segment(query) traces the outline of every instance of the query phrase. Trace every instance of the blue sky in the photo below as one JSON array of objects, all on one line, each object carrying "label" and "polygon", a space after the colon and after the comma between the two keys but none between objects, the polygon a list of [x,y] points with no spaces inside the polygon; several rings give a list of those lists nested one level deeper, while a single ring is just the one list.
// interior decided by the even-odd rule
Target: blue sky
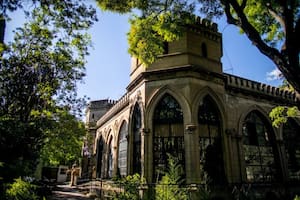
[{"label": "blue sky", "polygon": [[[126,92],[126,88],[129,83],[130,56],[127,52],[128,47],[126,34],[129,30],[128,17],[129,16],[103,12],[98,9],[98,21],[89,32],[92,35],[93,47],[90,51],[90,55],[87,59],[86,71],[87,75],[84,79],[84,83],[79,84],[78,89],[79,96],[87,95],[91,100],[108,99],[106,98],[117,100]],[[252,80],[266,83],[272,85],[276,85],[280,82],[267,80],[267,73],[275,69],[275,65],[266,57],[261,54],[251,43],[245,36],[239,33],[238,29],[231,25],[227,25],[224,21],[219,23],[218,29],[223,35],[223,55],[222,60],[224,72],[240,76]],[[13,36],[12,31],[16,26],[20,26],[24,20],[18,11],[11,15],[12,21],[7,25],[6,34],[6,40],[11,40]]]}]

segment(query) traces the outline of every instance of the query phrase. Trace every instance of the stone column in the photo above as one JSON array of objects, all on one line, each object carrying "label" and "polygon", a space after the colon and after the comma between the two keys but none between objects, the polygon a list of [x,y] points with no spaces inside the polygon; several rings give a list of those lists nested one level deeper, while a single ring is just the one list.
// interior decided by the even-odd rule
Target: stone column
[{"label": "stone column", "polygon": [[194,183],[201,183],[199,168],[200,170],[199,157],[199,149],[198,147],[199,137],[196,131],[197,127],[196,125],[192,124],[189,124],[185,125],[184,143],[185,151],[185,164],[186,178],[186,182],[187,184]]},{"label": "stone column", "polygon": [[143,128],[141,131],[141,176],[146,178],[148,180],[149,176],[148,178],[149,174],[147,173],[149,166],[148,168],[149,161],[148,150],[149,152],[148,147],[149,146],[148,144],[150,129],[148,128]]}]

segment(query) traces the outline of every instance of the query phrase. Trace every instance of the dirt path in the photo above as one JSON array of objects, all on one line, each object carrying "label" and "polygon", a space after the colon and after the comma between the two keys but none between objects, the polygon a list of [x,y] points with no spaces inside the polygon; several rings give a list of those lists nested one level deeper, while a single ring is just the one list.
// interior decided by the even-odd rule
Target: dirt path
[{"label": "dirt path", "polygon": [[50,200],[84,200],[88,200],[95,199],[89,197],[78,189],[76,186],[72,186],[72,187],[68,185],[57,185],[52,192],[52,194],[49,199]]}]

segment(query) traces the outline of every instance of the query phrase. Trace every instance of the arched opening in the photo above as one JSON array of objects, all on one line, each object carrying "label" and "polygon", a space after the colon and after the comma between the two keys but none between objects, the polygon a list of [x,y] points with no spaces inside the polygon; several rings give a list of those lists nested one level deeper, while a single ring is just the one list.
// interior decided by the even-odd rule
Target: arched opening
[{"label": "arched opening", "polygon": [[183,113],[181,108],[179,104],[175,99],[175,98],[168,94],[165,94],[154,109],[153,124],[153,170],[154,180],[159,180],[162,176],[162,172],[166,170],[168,163],[168,153],[175,157],[184,169],[185,165],[184,138],[183,117]]},{"label": "arched opening", "polygon": [[97,157],[96,173],[96,177],[98,178],[101,178],[102,176],[102,163],[103,151],[104,145],[102,137],[102,135],[98,141],[97,154],[96,153]]},{"label": "arched opening", "polygon": [[136,173],[141,174],[141,128],[142,124],[141,119],[141,112],[140,108],[138,104],[137,103],[134,107],[134,109],[132,119],[132,127],[133,135],[132,133],[133,139],[132,137],[133,147],[133,174]]},{"label": "arched opening", "polygon": [[215,103],[211,97],[207,95],[204,98],[202,102],[199,106],[198,113],[199,137],[200,162],[201,181],[206,182],[210,180],[212,184],[221,184],[225,182],[225,177],[223,156],[221,136],[221,122],[220,113]]},{"label": "arched opening", "polygon": [[288,174],[290,181],[300,181],[300,135],[299,133],[300,127],[294,120],[290,119],[283,125],[283,141],[285,149],[285,151],[288,163],[287,164],[288,170]]},{"label": "arched opening", "polygon": [[119,175],[123,177],[127,175],[127,158],[128,140],[127,142],[128,132],[127,125],[126,121],[124,121],[121,126],[119,133],[118,150],[118,169]]},{"label": "arched opening", "polygon": [[112,178],[113,166],[113,149],[112,140],[113,138],[111,137],[108,144],[107,159],[107,176],[108,178]]},{"label": "arched opening", "polygon": [[205,59],[206,58],[208,57],[207,47],[206,43],[203,42],[201,45],[202,55]]},{"label": "arched opening", "polygon": [[263,116],[262,114],[257,111],[251,111],[246,117],[243,124],[243,145],[246,173],[247,181],[252,182],[272,182],[278,179],[279,172],[278,167],[278,161],[274,155],[276,155],[275,136],[274,132],[272,130],[271,126]]},{"label": "arched opening", "polygon": [[168,54],[169,52],[169,43],[167,42],[163,42],[163,54]]}]

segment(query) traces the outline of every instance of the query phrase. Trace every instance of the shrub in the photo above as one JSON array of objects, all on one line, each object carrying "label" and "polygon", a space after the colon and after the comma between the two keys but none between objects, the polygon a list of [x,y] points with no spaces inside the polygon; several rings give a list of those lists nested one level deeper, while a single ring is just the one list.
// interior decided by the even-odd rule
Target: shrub
[{"label": "shrub", "polygon": [[124,191],[115,195],[114,199],[117,200],[136,200],[140,199],[139,194],[139,187],[145,182],[144,179],[141,178],[139,174],[133,174],[135,175],[131,175],[127,176],[119,181],[117,182],[122,186],[123,186]]},{"label": "shrub", "polygon": [[181,188],[180,186],[184,181],[184,179],[182,179],[183,171],[182,166],[177,162],[176,162],[174,157],[169,154],[168,155],[168,166],[167,170],[164,175],[155,188],[156,196],[155,194],[155,199],[160,200],[162,199],[167,200],[184,200],[188,199],[188,193],[186,189],[185,188]]},{"label": "shrub", "polygon": [[39,198],[39,197],[36,193],[37,186],[27,181],[25,181],[20,178],[16,179],[15,178],[15,182],[11,184],[8,185],[8,189],[6,191],[6,198],[9,200],[38,200]]}]

